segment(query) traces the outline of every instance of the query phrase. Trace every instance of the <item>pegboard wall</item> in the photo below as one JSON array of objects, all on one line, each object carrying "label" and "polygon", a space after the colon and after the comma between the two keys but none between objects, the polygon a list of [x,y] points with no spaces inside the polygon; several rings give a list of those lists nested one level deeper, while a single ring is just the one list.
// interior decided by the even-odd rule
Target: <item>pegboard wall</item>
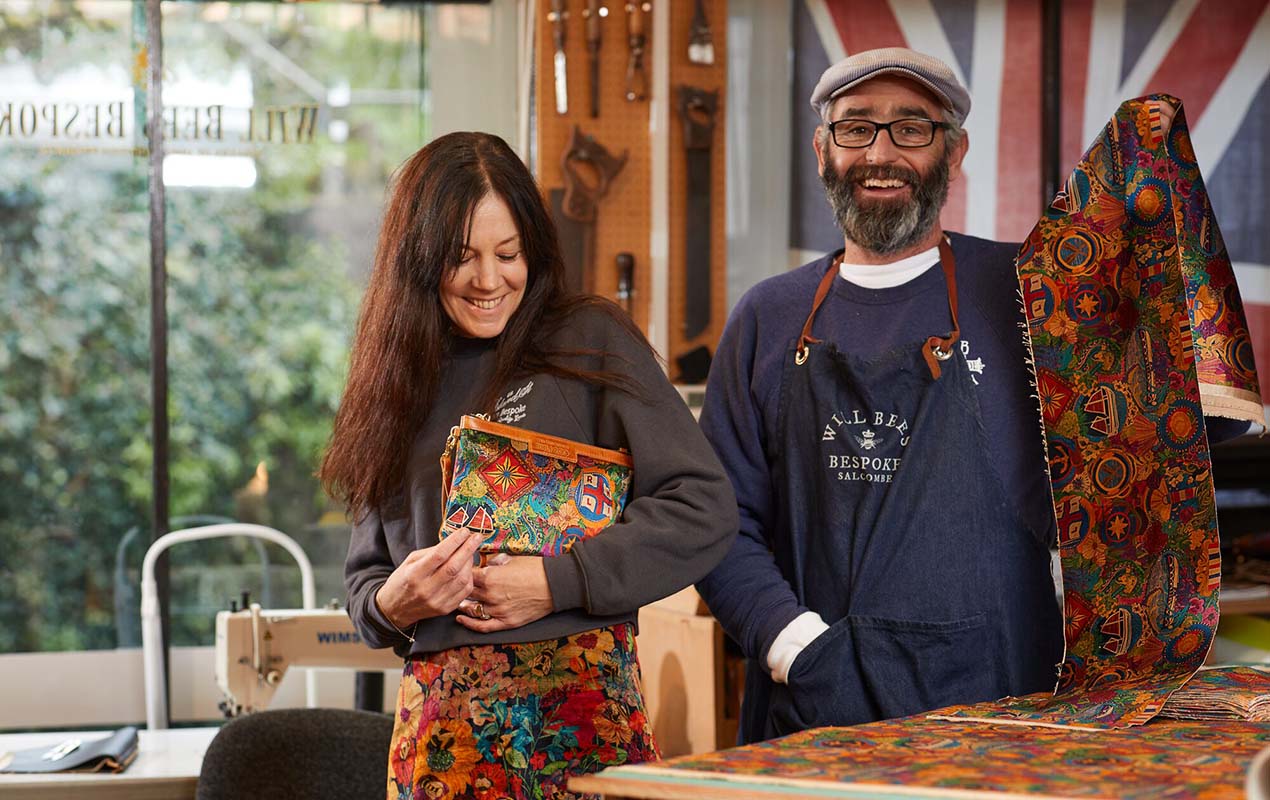
[{"label": "pegboard wall", "polygon": [[[726,289],[726,175],[725,122],[728,99],[726,95],[726,35],[727,9],[726,0],[703,0],[714,43],[714,64],[704,65],[691,63],[687,58],[694,7],[690,0],[662,0],[670,3],[670,73],[671,109],[669,164],[669,299],[668,358],[672,380],[679,377],[675,358],[704,344],[713,355],[724,324],[727,310]],[[710,297],[711,301],[710,323],[702,333],[691,339],[685,337],[684,324],[686,309],[685,283],[687,270],[698,269],[699,265],[685,263],[685,250],[687,234],[685,219],[688,194],[687,165],[684,141],[685,133],[678,102],[678,89],[682,84],[718,93],[711,149]]]},{"label": "pegboard wall", "polygon": [[[562,159],[575,125],[615,156],[627,152],[627,161],[598,205],[591,279],[595,293],[615,300],[618,286],[617,253],[628,252],[634,256],[632,316],[646,333],[650,322],[651,242],[654,207],[660,202],[669,208],[667,297],[668,317],[667,357],[672,378],[678,377],[674,358],[702,343],[714,351],[726,315],[726,271],[724,111],[725,107],[727,0],[701,0],[713,39],[714,63],[708,66],[689,62],[688,50],[695,0],[650,0],[667,6],[653,13],[669,12],[670,41],[657,41],[651,14],[645,14],[645,66],[650,100],[625,100],[628,56],[627,7],[621,0],[603,0],[609,11],[600,24],[598,116],[592,118],[586,35],[585,0],[565,0],[565,44],[568,102],[567,114],[557,114],[554,86],[553,0],[537,0],[536,121],[538,178],[545,194],[563,187]],[[686,163],[677,87],[684,84],[720,92],[711,150],[711,322],[704,332],[690,341],[684,338]],[[653,197],[650,118],[653,99],[670,104],[669,125],[668,197]],[[669,87],[654,82],[654,58],[669,56]]]}]

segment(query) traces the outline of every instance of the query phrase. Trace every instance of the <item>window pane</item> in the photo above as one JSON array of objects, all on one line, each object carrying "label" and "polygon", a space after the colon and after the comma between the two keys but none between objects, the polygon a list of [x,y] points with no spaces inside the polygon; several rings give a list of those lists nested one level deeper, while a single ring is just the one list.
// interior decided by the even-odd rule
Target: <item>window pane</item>
[{"label": "window pane", "polygon": [[[342,565],[349,531],[342,510],[326,500],[313,477],[342,388],[349,339],[372,256],[386,184],[395,168],[437,131],[478,126],[510,137],[514,123],[514,2],[499,0],[490,6],[339,3],[164,3],[163,10],[171,463],[172,528],[232,520],[270,525],[297,539],[315,565],[318,599],[343,598]],[[138,570],[150,535],[151,474],[148,202],[144,123],[144,15],[141,3],[122,0],[34,3],[6,0],[0,12],[0,462],[0,516],[0,613],[14,623],[0,626],[0,652],[139,646]],[[242,539],[185,544],[171,550],[173,644],[211,644],[214,613],[245,590],[268,607],[299,606],[298,572],[286,551]],[[449,85],[437,96],[427,86],[439,76]]]},{"label": "window pane", "polygon": [[[327,503],[313,475],[326,442],[346,371],[347,349],[367,266],[371,262],[384,186],[399,163],[425,142],[426,117],[420,7],[348,4],[174,3],[164,5],[165,68],[164,101],[171,109],[165,179],[167,186],[173,515],[212,515],[274,527],[296,539],[314,563],[320,599],[343,598],[342,565],[349,535],[342,509]],[[179,645],[212,642],[214,614],[245,590],[267,607],[298,607],[301,601],[297,568],[286,552],[270,544],[266,573],[252,543],[194,544],[172,555],[172,642]]]},{"label": "window pane", "polygon": [[118,545],[126,530],[147,526],[151,493],[146,162],[132,155],[132,6],[122,2],[38,3],[7,2],[0,6],[0,487],[0,651],[106,648],[116,645],[112,577]]}]

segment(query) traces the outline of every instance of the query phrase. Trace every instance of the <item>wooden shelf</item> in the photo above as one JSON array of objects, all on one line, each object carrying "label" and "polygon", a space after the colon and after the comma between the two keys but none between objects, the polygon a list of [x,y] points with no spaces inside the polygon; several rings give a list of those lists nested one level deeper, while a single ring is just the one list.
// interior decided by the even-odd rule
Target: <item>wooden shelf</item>
[{"label": "wooden shelf", "polygon": [[1270,597],[1258,598],[1234,600],[1229,601],[1223,600],[1220,604],[1220,611],[1223,615],[1232,614],[1270,614]]}]

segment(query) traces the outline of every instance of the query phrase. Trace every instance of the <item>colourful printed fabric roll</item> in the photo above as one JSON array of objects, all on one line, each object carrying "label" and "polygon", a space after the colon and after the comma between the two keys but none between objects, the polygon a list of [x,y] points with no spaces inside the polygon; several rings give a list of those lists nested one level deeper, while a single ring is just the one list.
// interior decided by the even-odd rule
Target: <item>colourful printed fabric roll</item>
[{"label": "colourful printed fabric roll", "polygon": [[1226,666],[1202,669],[1169,698],[1161,712],[1160,717],[1187,720],[1225,720],[1229,719],[1263,723],[1270,722],[1270,668],[1249,666]]},{"label": "colourful printed fabric roll", "polygon": [[659,759],[642,695],[633,626],[625,624],[540,642],[459,647],[407,661],[398,693],[395,725],[390,748],[387,790],[387,800],[406,798],[496,800],[515,798],[562,800],[579,797],[567,789],[567,778],[622,764]]},{"label": "colourful printed fabric roll", "polygon": [[1217,624],[1220,557],[1205,415],[1264,422],[1252,349],[1233,272],[1196,163],[1181,102],[1164,94],[1125,102],[1087,152],[1019,252],[1018,266],[1049,464],[1063,574],[1066,652],[1054,694],[1005,700],[995,712],[975,714],[985,720],[1096,728],[1143,724],[1157,714],[1167,698],[1196,672],[1209,650]]},{"label": "colourful printed fabric roll", "polygon": [[675,785],[710,786],[713,797],[770,797],[973,798],[1119,798],[1123,800],[1239,800],[1244,797],[1244,782],[1252,757],[1270,745],[1270,725],[1231,721],[1187,722],[1161,719],[1147,726],[1117,731],[1083,731],[1023,728],[1009,725],[973,725],[966,719],[951,723],[935,723],[919,716],[841,728],[818,728],[748,746],[674,758],[656,764],[622,767],[605,772],[615,794],[654,796],[657,789]]}]

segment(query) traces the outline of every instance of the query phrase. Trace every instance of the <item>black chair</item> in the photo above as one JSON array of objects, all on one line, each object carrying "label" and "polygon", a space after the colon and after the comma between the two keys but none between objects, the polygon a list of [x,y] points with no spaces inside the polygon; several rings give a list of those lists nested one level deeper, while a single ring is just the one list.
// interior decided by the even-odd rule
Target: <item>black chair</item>
[{"label": "black chair", "polygon": [[205,753],[197,787],[196,800],[271,800],[275,798],[303,798],[307,800],[381,798],[386,796],[388,753],[393,727],[393,716],[362,711],[338,709],[304,708],[257,712],[233,719],[218,732]]}]

